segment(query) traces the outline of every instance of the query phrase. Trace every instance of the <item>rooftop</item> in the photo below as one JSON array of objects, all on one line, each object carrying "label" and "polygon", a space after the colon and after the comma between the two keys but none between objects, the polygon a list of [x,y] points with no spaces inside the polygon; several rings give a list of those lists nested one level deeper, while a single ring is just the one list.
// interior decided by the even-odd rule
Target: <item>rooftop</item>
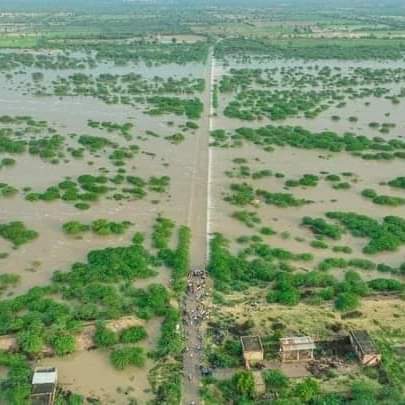
[{"label": "rooftop", "polygon": [[301,337],[291,337],[281,338],[280,341],[281,346],[281,350],[285,352],[287,351],[306,350],[311,350],[315,349],[315,345],[313,340],[311,337],[307,336],[303,336]]},{"label": "rooftop", "polygon": [[32,380],[32,385],[51,384],[56,384],[57,380],[57,372],[56,368],[35,368]]},{"label": "rooftop", "polygon": [[41,384],[37,384],[33,385],[31,393],[33,396],[42,395],[48,396],[48,395],[52,394],[55,388],[55,384],[53,383],[45,383]]},{"label": "rooftop", "polygon": [[259,336],[242,336],[241,339],[242,347],[244,351],[258,351],[262,352],[263,350],[261,340]]},{"label": "rooftop", "polygon": [[349,332],[353,339],[358,345],[363,353],[366,354],[376,353],[377,352],[376,348],[372,339],[366,330],[353,330]]}]

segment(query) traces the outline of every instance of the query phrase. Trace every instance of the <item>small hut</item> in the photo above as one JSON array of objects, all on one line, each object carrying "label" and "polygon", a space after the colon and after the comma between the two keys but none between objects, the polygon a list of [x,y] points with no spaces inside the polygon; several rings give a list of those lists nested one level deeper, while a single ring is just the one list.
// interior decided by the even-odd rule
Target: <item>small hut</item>
[{"label": "small hut", "polygon": [[250,368],[250,363],[257,363],[263,361],[264,357],[264,352],[261,340],[259,336],[241,336],[241,342],[243,354],[243,357],[245,361],[246,368]]},{"label": "small hut", "polygon": [[33,375],[32,382],[31,401],[32,405],[53,405],[55,398],[57,383],[57,369],[53,367],[51,368],[36,368]]},{"label": "small hut", "polygon": [[368,365],[373,366],[379,364],[381,360],[381,356],[378,352],[372,339],[366,330],[351,330],[349,334],[350,341],[353,348],[359,359],[363,365]]},{"label": "small hut", "polygon": [[288,337],[280,339],[280,353],[282,362],[305,361],[311,360],[314,358],[313,353],[315,346],[314,342],[312,338],[307,336],[301,337]]}]

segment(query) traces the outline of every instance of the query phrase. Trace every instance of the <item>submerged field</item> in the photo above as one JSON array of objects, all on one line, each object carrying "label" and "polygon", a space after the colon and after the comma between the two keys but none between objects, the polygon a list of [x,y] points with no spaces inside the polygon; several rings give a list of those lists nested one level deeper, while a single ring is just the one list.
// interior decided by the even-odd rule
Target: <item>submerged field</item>
[{"label": "submerged field", "polygon": [[[94,94],[37,94],[34,90],[38,76],[42,87],[75,75],[76,70],[32,69],[2,73],[1,116],[2,187],[1,210],[3,231],[0,243],[2,277],[2,308],[1,331],[4,336],[2,343],[5,349],[14,336],[31,359],[42,358],[44,350],[64,355],[59,359],[45,357],[37,364],[58,366],[60,385],[70,399],[73,394],[107,403],[145,402],[160,396],[177,402],[181,387],[180,360],[182,344],[179,322],[179,301],[186,269],[190,259],[189,228],[201,243],[192,247],[194,264],[201,265],[206,257],[204,219],[194,215],[194,209],[205,213],[204,178],[196,177],[208,140],[207,122],[200,106],[207,96],[205,85],[207,67],[199,62],[183,65],[167,65],[148,68],[143,64],[119,67],[96,65],[86,71],[87,76],[124,75],[137,98],[130,103],[119,99],[109,101]],[[91,352],[82,346],[83,324],[96,321],[96,333],[90,341]],[[128,316],[135,318],[130,325],[107,333],[104,324]],[[134,323],[139,336],[127,341],[119,337]],[[130,91],[116,86],[108,91],[127,95]],[[96,89],[101,96],[107,79],[102,78]],[[128,350],[138,350],[133,366],[126,366],[132,361]],[[58,338],[66,340],[59,353],[55,342]],[[104,337],[96,343],[97,329]],[[196,101],[195,106],[188,106],[191,99]],[[167,386],[169,375],[173,385]],[[10,399],[14,391],[10,388]]]},{"label": "submerged field", "polygon": [[[346,358],[346,365],[316,376],[318,383],[307,379],[314,375],[304,367],[278,364],[277,337],[309,335],[322,341],[343,335],[353,328],[368,330],[382,348],[388,343],[391,347],[402,346],[404,317],[403,291],[404,273],[402,237],[396,231],[402,233],[405,196],[396,179],[401,176],[403,165],[403,128],[405,123],[401,114],[401,102],[392,102],[389,95],[398,91],[401,80],[397,75],[395,85],[390,85],[387,72],[397,69],[388,63],[327,61],[307,62],[280,60],[243,65],[217,62],[215,75],[217,92],[211,136],[212,183],[210,196],[211,259],[209,268],[214,284],[210,306],[211,314],[206,333],[206,360],[208,366],[218,370],[213,374],[221,381],[242,368],[239,335],[260,335],[265,345],[265,363],[272,371],[262,373],[269,391],[291,401],[299,397],[300,384],[312,385],[314,398],[319,390],[332,398],[336,392],[347,394],[355,384],[361,384],[376,395],[385,383]],[[206,403],[226,403],[237,395],[228,390],[235,383],[235,377],[224,382],[206,381],[203,394]],[[372,76],[383,70],[386,96],[376,95],[378,83],[371,79],[364,81],[357,76],[360,70]],[[293,379],[283,388],[272,387],[270,381],[278,376],[277,369]],[[386,363],[388,378],[397,379],[398,369]],[[375,228],[383,221],[394,221],[400,227]],[[300,90],[288,87],[291,80],[300,83]],[[320,352],[317,358],[335,358],[331,354]],[[315,90],[322,95],[317,107]],[[390,121],[388,130],[383,129],[385,119]],[[398,356],[395,360],[399,366],[404,361]]]},{"label": "submerged field", "polygon": [[[366,17],[356,9],[337,8],[332,14],[281,7],[277,10],[204,8],[200,10],[140,7],[133,15],[129,4],[122,13],[5,14],[0,16],[0,144],[0,404],[28,404],[34,366],[56,366],[59,376],[56,404],[265,404],[401,404],[404,397],[405,288],[405,118],[404,17],[391,10],[383,18],[373,8]],[[367,329],[383,359],[377,368],[362,367],[351,349],[339,345],[352,329]],[[288,336],[312,336],[317,342],[314,363],[280,364],[279,339]],[[240,336],[261,335],[266,357],[260,367],[245,371]],[[203,292],[194,292],[191,269],[204,274]]]}]

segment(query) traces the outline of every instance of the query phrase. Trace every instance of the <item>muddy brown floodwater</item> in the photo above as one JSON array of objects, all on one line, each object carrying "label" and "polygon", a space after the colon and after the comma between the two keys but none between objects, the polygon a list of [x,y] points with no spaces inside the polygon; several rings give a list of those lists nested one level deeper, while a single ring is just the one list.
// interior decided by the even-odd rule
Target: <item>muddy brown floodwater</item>
[{"label": "muddy brown floodwater", "polygon": [[[211,232],[220,232],[231,242],[230,247],[235,253],[244,247],[236,242],[237,237],[258,235],[260,227],[269,227],[277,232],[270,236],[260,234],[264,242],[274,248],[282,248],[295,253],[312,252],[314,260],[307,262],[297,262],[293,265],[300,271],[314,270],[321,260],[327,257],[360,258],[397,267],[404,262],[405,245],[394,252],[384,252],[373,255],[365,255],[361,250],[369,240],[363,238],[354,238],[348,231],[337,241],[326,239],[329,249],[315,249],[309,245],[316,237],[310,230],[301,226],[302,218],[306,216],[322,218],[327,211],[346,211],[362,214],[378,219],[391,215],[405,218],[405,205],[394,207],[375,204],[361,196],[361,191],[367,188],[375,189],[377,193],[405,198],[405,190],[390,188],[386,182],[398,176],[404,176],[404,161],[400,159],[388,161],[367,161],[349,154],[275,146],[273,152],[265,152],[262,147],[243,141],[243,146],[232,148],[211,148],[211,201],[209,213]],[[334,321],[345,329],[364,328],[373,332],[391,328],[393,324],[400,329],[405,321],[402,301],[399,297],[375,296],[363,298],[358,309],[361,316],[347,320],[335,309],[332,302],[313,305],[302,302],[295,306],[287,306],[267,303],[268,287],[253,287],[237,291],[224,293],[220,304],[211,304],[211,321],[228,325],[232,322],[239,325],[249,320],[254,325],[249,334],[272,335],[275,323],[282,325],[287,333],[307,334],[313,336],[331,336],[330,326]],[[218,115],[212,118],[212,129],[224,129],[230,131],[242,127],[258,128],[267,124],[301,126],[315,132],[330,130],[341,134],[348,131],[369,137],[379,136],[385,139],[403,138],[405,127],[402,98],[399,106],[383,98],[369,97],[365,99],[349,100],[344,108],[331,108],[314,119],[298,117],[277,121],[266,119],[255,121],[245,121],[224,117],[223,110],[232,97],[227,94],[219,97]],[[289,192],[295,197],[313,201],[313,203],[298,207],[282,208],[259,201],[255,204],[242,207],[232,205],[224,200],[231,184],[247,182],[255,189],[262,189],[272,192]],[[236,172],[239,165],[234,162],[235,157],[245,159],[244,166],[248,166],[251,173],[268,168],[273,173],[283,173],[283,178],[272,176],[254,180],[249,177],[229,177],[226,172]],[[321,177],[316,187],[285,187],[285,180],[299,178],[304,174],[312,174]],[[262,223],[251,228],[231,217],[233,212],[242,210],[257,213]],[[349,190],[336,190],[324,178],[326,173],[340,175],[343,181],[349,182],[351,186]],[[357,270],[366,281],[376,278],[394,278],[405,283],[405,277],[374,271]],[[237,64],[238,68],[295,66],[298,62],[277,61],[260,64]],[[371,121],[395,123],[396,127],[388,134],[383,135],[368,126]],[[339,62],[327,61],[328,66],[391,67],[389,64]],[[216,72],[217,81],[235,65],[218,66]],[[331,246],[350,246],[352,254],[334,253]],[[330,271],[338,280],[342,279],[346,270],[336,269]],[[357,116],[359,121],[353,124],[347,119],[351,116]],[[338,121],[330,120],[335,113],[342,118]],[[350,178],[341,175],[345,172],[354,173]],[[234,370],[225,374],[225,378],[231,378]],[[390,86],[395,90],[400,91],[398,86]],[[212,344],[208,336],[206,344]],[[320,68],[326,62],[319,62]]]},{"label": "muddy brown floodwater", "polygon": [[[21,275],[21,281],[11,294],[23,293],[34,286],[47,284],[55,270],[67,271],[73,263],[85,260],[88,252],[95,249],[128,244],[134,232],[139,230],[149,236],[154,219],[160,214],[173,220],[178,224],[190,225],[193,234],[192,253],[192,265],[204,265],[206,249],[205,239],[206,191],[206,159],[208,143],[208,133],[205,115],[199,122],[199,130],[185,132],[185,141],[178,145],[170,144],[164,137],[178,131],[178,126],[187,120],[183,117],[170,115],[150,116],[143,113],[143,106],[133,107],[118,105],[109,105],[89,97],[35,97],[23,94],[12,87],[19,81],[20,77],[1,89],[0,95],[0,107],[3,115],[30,115],[36,120],[45,120],[61,134],[66,136],[65,141],[67,145],[78,145],[66,135],[73,133],[83,133],[107,137],[120,145],[127,145],[119,135],[87,127],[87,120],[108,121],[116,123],[130,122],[134,124],[132,142],[140,146],[140,152],[127,162],[127,174],[148,178],[152,176],[170,176],[171,180],[168,193],[151,192],[142,200],[119,201],[104,199],[92,204],[89,210],[81,211],[62,201],[32,203],[24,200],[22,192],[14,197],[0,200],[0,221],[22,220],[28,228],[34,229],[40,234],[37,239],[16,249],[12,249],[11,244],[4,240],[0,239],[0,252],[6,252],[10,255],[1,261],[1,272]],[[65,358],[43,359],[42,364],[58,366],[61,387],[87,396],[100,398],[102,404],[126,404],[131,397],[142,404],[153,398],[147,376],[154,363],[149,359],[143,368],[116,372],[109,363],[108,353],[100,350],[78,352]],[[82,174],[104,174],[99,169],[108,169],[107,175],[116,175],[116,169],[107,158],[111,150],[104,150],[93,156],[86,152],[84,159],[78,160],[68,157],[69,162],[52,165],[28,154],[16,157],[17,163],[14,167],[1,170],[1,181],[20,189],[29,185],[35,191],[41,191],[63,180],[68,176],[75,178]],[[99,218],[107,218],[113,221],[129,220],[135,224],[124,235],[103,237],[88,233],[78,240],[63,234],[61,226],[65,221],[76,220],[86,223]],[[205,77],[206,65],[192,64],[186,66],[133,67],[132,70],[149,77],[156,75]],[[149,337],[144,345],[145,349],[153,350],[160,333],[161,319],[147,322],[146,327]],[[170,271],[162,268],[157,276],[134,282],[135,287],[143,287],[158,282],[169,287]],[[97,71],[116,72],[109,66],[105,66]],[[152,137],[145,134],[147,130],[156,132],[160,137]],[[174,125],[168,126],[167,121],[172,121]],[[204,92],[204,102],[208,98]]]},{"label": "muddy brown floodwater", "polygon": [[[86,126],[88,120],[134,123],[133,142],[140,146],[141,152],[127,163],[127,174],[144,177],[168,175],[171,179],[169,192],[164,194],[150,192],[143,200],[121,201],[102,199],[85,212],[61,201],[32,203],[24,200],[22,192],[12,198],[0,200],[0,222],[18,220],[40,233],[37,239],[14,250],[8,242],[0,239],[0,251],[10,254],[0,262],[1,272],[21,275],[21,282],[10,294],[22,293],[34,286],[47,284],[55,270],[67,271],[74,262],[85,260],[87,252],[94,249],[127,244],[135,230],[149,233],[154,220],[159,213],[192,228],[191,265],[194,269],[206,266],[207,233],[220,232],[233,241],[232,247],[236,249],[235,239],[241,235],[250,235],[255,232],[230,216],[237,209],[222,200],[231,183],[244,181],[227,177],[224,172],[234,167],[233,158],[244,157],[252,170],[270,169],[284,174],[284,179],[272,177],[248,181],[256,187],[275,192],[284,191],[284,180],[297,178],[306,173],[319,175],[321,171],[337,174],[349,171],[355,174],[356,181],[349,190],[335,190],[323,179],[315,188],[291,188],[293,195],[315,201],[300,208],[279,208],[262,204],[256,209],[264,226],[271,226],[278,234],[262,238],[271,245],[299,253],[310,252],[315,256],[314,262],[299,264],[304,268],[312,267],[325,257],[337,256],[330,251],[316,250],[309,245],[314,235],[300,225],[303,216],[321,217],[329,210],[353,211],[378,218],[388,215],[405,216],[405,206],[393,208],[375,205],[359,195],[363,188],[373,188],[380,193],[405,197],[405,192],[391,189],[381,183],[404,174],[404,163],[398,159],[389,162],[367,161],[342,153],[335,154],[319,151],[279,148],[270,153],[250,144],[234,149],[208,148],[209,131],[218,128],[233,129],[243,126],[258,127],[272,122],[268,120],[249,122],[226,118],[221,114],[230,97],[221,95],[218,116],[211,117],[210,98],[213,83],[230,68],[213,61],[210,53],[207,64],[178,65],[114,67],[106,63],[84,72],[122,74],[131,71],[148,77],[191,76],[206,79],[206,90],[200,95],[206,107],[197,131],[186,133],[184,142],[173,146],[163,137],[173,134],[186,119],[170,115],[150,116],[143,113],[143,106],[109,105],[89,97],[36,97],[22,94],[24,84],[30,80],[32,69],[9,80],[0,76],[0,107],[2,115],[29,115],[38,120],[45,120],[61,134],[66,136],[67,145],[75,143],[66,135],[74,132],[105,136],[121,145],[126,145],[122,137]],[[58,366],[61,386],[84,395],[100,398],[102,404],[126,404],[131,397],[144,404],[152,397],[147,377],[153,361],[148,360],[144,368],[118,372],[110,366],[107,353],[99,349],[58,359],[44,359],[41,364]],[[371,97],[367,99],[350,100],[343,109],[331,108],[315,119],[291,118],[274,124],[301,125],[314,131],[333,130],[337,132],[352,131],[371,137],[379,134],[368,127],[369,121],[384,121],[385,113],[390,112],[389,121],[397,125],[386,137],[390,140],[405,133],[405,118],[402,105],[395,106],[388,100]],[[69,176],[74,178],[82,174],[100,174],[103,167],[113,176],[117,170],[107,158],[109,150],[99,152],[100,158],[87,154],[81,161],[69,157],[69,162],[52,165],[28,154],[17,157],[16,167],[1,169],[0,180],[20,189],[28,185],[35,191],[42,191]],[[87,223],[100,217],[115,221],[129,220],[135,224],[123,236],[101,237],[88,233],[80,240],[65,236],[60,228],[65,221],[76,220]],[[198,393],[200,357],[188,358],[184,358],[185,373],[192,373],[192,383],[184,382],[184,403],[198,402]],[[353,250],[351,257],[366,257],[361,250],[366,241],[346,234],[336,245],[349,245]],[[154,349],[162,320],[156,319],[145,324],[149,337],[143,344],[146,349]],[[371,260],[396,266],[403,262],[404,247],[396,252],[374,255]],[[135,286],[143,287],[155,281],[169,286],[171,274],[162,268],[156,277],[135,282]],[[253,64],[248,67],[292,66],[303,62],[275,61],[264,64]],[[194,345],[198,340],[197,330],[188,330],[187,345]],[[59,75],[68,75],[74,71],[46,72],[47,80],[53,80]],[[355,66],[387,67],[387,64],[356,63]],[[352,124],[346,119],[354,114],[359,117],[358,123]],[[329,119],[334,113],[341,116],[339,123]],[[146,135],[147,130],[159,133],[157,138]],[[348,62],[333,62],[329,65],[348,66]],[[174,121],[174,126],[168,126],[167,121]],[[367,272],[368,279],[376,274]],[[371,102],[368,107],[363,106],[365,101]]]}]

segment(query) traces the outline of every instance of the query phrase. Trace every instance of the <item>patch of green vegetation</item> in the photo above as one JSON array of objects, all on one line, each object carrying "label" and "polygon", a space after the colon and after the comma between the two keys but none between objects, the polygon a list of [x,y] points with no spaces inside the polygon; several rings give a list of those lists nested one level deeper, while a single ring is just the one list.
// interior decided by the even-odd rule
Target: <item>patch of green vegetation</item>
[{"label": "patch of green vegetation", "polygon": [[98,151],[105,148],[106,147],[110,147],[114,144],[111,141],[106,138],[97,136],[85,135],[81,135],[78,140],[79,145],[80,144],[91,151]]},{"label": "patch of green vegetation", "polygon": [[348,152],[367,160],[391,160],[397,158],[405,158],[405,144],[402,140],[396,139],[386,140],[379,138],[375,138],[371,139],[365,136],[348,133],[341,136],[331,131],[324,131],[319,133],[315,133],[301,127],[281,126],[268,125],[257,129],[244,127],[237,129],[233,135],[223,130],[212,131],[211,136],[215,139],[214,146],[238,146],[244,141],[251,142],[262,147],[265,150],[273,150],[273,146],[288,146],[301,149],[316,149],[325,150],[331,152]]},{"label": "patch of green vegetation", "polygon": [[71,221],[64,223],[62,226],[63,231],[67,234],[70,235],[79,235],[85,232],[90,230],[90,226],[85,224],[83,224],[77,221]]},{"label": "patch of green vegetation", "polygon": [[388,184],[389,186],[397,188],[405,189],[405,177],[397,177],[394,179],[389,181]]},{"label": "patch of green vegetation", "polygon": [[300,199],[295,198],[292,194],[288,193],[274,193],[263,190],[257,190],[256,192],[257,196],[262,198],[266,204],[273,205],[284,208],[287,207],[298,207],[312,202],[310,200]]},{"label": "patch of green vegetation", "polygon": [[338,241],[341,237],[342,231],[340,227],[336,225],[327,223],[324,219],[318,218],[304,217],[302,221],[302,225],[310,228],[312,232],[316,234],[316,235],[325,236]]},{"label": "patch of green vegetation", "polygon": [[18,192],[19,191],[15,188],[5,183],[0,183],[0,197],[5,197],[3,198],[11,197],[17,194]]},{"label": "patch of green vegetation", "polygon": [[5,239],[9,241],[13,244],[14,248],[18,248],[18,247],[35,239],[39,236],[38,232],[27,228],[25,226],[22,222],[18,221],[0,224],[0,236]]},{"label": "patch of green vegetation", "polygon": [[171,236],[175,227],[175,223],[171,220],[167,218],[162,217],[158,217],[155,222],[153,226],[153,231],[152,236],[153,246],[158,249],[167,249],[168,247]]},{"label": "patch of green vegetation", "polygon": [[96,346],[99,347],[105,348],[110,347],[114,345],[118,342],[118,338],[116,333],[108,328],[103,323],[99,322],[96,325],[96,329],[94,334],[93,337],[93,341]]},{"label": "patch of green vegetation", "polygon": [[253,55],[264,56],[267,58],[278,58],[316,60],[322,59],[363,60],[372,60],[376,59],[385,60],[397,60],[402,58],[405,47],[405,43],[401,40],[369,38],[359,39],[355,41],[350,41],[338,38],[334,39],[294,38],[294,40],[283,39],[275,41],[270,41],[266,39],[238,38],[228,38],[219,43],[216,48],[216,56],[220,58],[229,55]]},{"label": "patch of green vegetation", "polygon": [[287,180],[284,184],[288,187],[295,187],[299,186],[308,187],[313,187],[317,186],[319,179],[319,177],[315,175],[308,174],[304,174],[300,179],[296,180]]},{"label": "patch of green vegetation", "polygon": [[380,205],[386,205],[396,207],[396,206],[400,206],[405,204],[405,198],[393,196],[383,195],[378,195],[376,191],[372,189],[364,189],[361,193],[362,196],[369,199],[374,203]]},{"label": "patch of green vegetation", "polygon": [[245,210],[243,211],[237,211],[232,214],[232,217],[243,223],[247,226],[251,228],[260,223],[261,221],[259,217],[256,212],[249,212]]},{"label": "patch of green vegetation", "polygon": [[401,217],[391,216],[384,217],[382,223],[364,215],[347,212],[329,212],[325,214],[328,218],[336,220],[342,224],[353,236],[358,237],[366,238],[370,239],[367,245],[363,248],[363,252],[369,254],[373,254],[384,251],[396,251],[401,245],[405,243],[405,238],[404,234],[405,228],[405,221]]},{"label": "patch of green vegetation", "polygon": [[122,347],[124,348],[115,349],[111,352],[110,359],[112,364],[115,368],[119,370],[123,370],[129,366],[143,367],[145,363],[145,357],[144,350],[139,347]]},{"label": "patch of green vegetation", "polygon": [[185,115],[189,119],[199,119],[203,111],[203,105],[201,101],[197,98],[191,99],[183,99],[175,97],[157,96],[147,98],[147,101],[152,107],[145,112],[151,115],[157,115],[168,114]]},{"label": "patch of green vegetation", "polygon": [[127,328],[120,332],[120,334],[119,339],[121,343],[136,343],[146,338],[147,337],[147,333],[144,327],[142,326],[132,326]]}]

